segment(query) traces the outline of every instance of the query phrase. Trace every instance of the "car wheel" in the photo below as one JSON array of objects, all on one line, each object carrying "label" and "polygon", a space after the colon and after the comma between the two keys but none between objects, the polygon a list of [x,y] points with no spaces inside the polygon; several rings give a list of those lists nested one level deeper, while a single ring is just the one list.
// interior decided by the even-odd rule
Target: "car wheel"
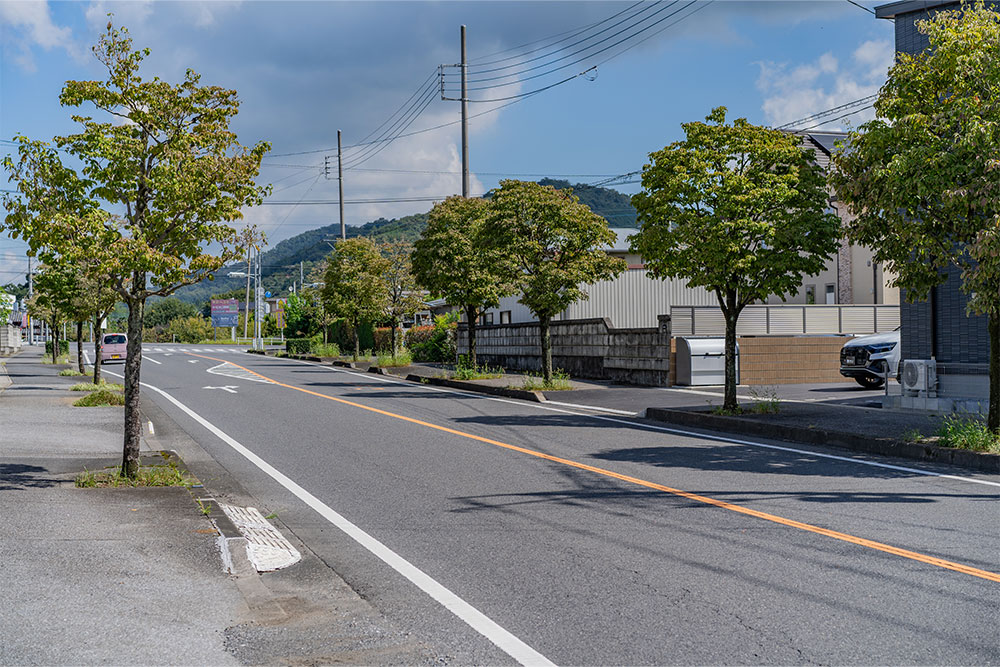
[{"label": "car wheel", "polygon": [[876,389],[881,387],[884,383],[883,379],[870,376],[861,376],[854,379],[863,387],[867,389]]}]

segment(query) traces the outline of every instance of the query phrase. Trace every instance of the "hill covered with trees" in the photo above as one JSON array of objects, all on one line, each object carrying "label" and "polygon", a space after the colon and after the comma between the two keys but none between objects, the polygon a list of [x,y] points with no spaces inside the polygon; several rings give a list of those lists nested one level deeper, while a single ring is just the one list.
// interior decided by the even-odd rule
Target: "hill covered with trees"
[{"label": "hill covered with trees", "polygon": [[[262,254],[262,273],[264,290],[276,294],[287,293],[292,284],[299,280],[301,261],[306,282],[310,282],[310,275],[331,251],[331,246],[340,235],[339,223],[333,223],[283,240]],[[636,227],[636,213],[627,195],[611,189],[546,178],[538,182],[543,185],[550,185],[558,189],[573,188],[573,193],[596,213],[607,219],[611,227]],[[380,218],[360,226],[346,226],[347,237],[366,236],[378,241],[416,241],[427,225],[427,213],[420,213],[395,219]],[[229,278],[227,274],[232,271],[245,271],[245,262],[225,268],[218,272],[213,280],[185,287],[174,294],[180,300],[200,306],[214,296],[237,292],[246,285],[246,278]]]}]

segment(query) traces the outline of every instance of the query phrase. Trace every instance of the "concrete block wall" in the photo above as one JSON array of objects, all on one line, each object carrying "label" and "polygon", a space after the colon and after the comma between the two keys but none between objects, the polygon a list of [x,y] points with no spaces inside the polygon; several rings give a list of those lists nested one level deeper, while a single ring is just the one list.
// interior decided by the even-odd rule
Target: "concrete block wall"
[{"label": "concrete block wall", "polygon": [[759,336],[755,337],[738,337],[740,352],[740,383],[746,385],[770,385],[803,383],[854,382],[840,375],[840,349],[852,338],[847,336]]},{"label": "concrete block wall", "polygon": [[[669,327],[661,330],[656,328],[614,329],[608,319],[595,319],[555,321],[551,325],[553,366],[566,372],[572,377],[599,379],[645,385],[665,386],[669,383],[670,361],[670,338]],[[479,363],[515,371],[541,371],[541,350],[539,326],[536,322],[481,326],[477,328],[477,355]],[[468,353],[465,325],[460,324],[457,338],[459,355]]]},{"label": "concrete block wall", "polygon": [[5,356],[10,355],[16,352],[20,349],[22,342],[20,329],[9,325],[0,326],[0,356]]}]

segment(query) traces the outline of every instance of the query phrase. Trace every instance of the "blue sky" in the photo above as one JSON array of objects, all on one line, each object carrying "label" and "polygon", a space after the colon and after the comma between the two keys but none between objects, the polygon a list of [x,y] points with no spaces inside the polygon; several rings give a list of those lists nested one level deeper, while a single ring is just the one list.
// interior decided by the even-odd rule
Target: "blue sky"
[{"label": "blue sky", "polygon": [[[59,107],[58,94],[65,80],[102,78],[101,68],[89,51],[113,11],[116,23],[128,27],[136,45],[152,49],[143,73],[176,82],[189,67],[202,74],[202,82],[237,89],[242,103],[234,128],[245,145],[264,139],[273,145],[260,181],[274,184],[273,203],[337,199],[337,183],[321,173],[325,155],[335,156],[337,128],[343,130],[345,147],[359,142],[400,107],[440,65],[459,62],[459,25],[467,25],[471,80],[500,76],[543,65],[524,74],[470,85],[513,84],[469,93],[472,99],[492,99],[531,92],[599,64],[596,70],[470,122],[470,155],[473,195],[495,186],[504,175],[539,174],[585,183],[641,169],[648,153],[682,137],[680,123],[703,118],[714,106],[727,105],[730,114],[775,127],[874,93],[883,82],[892,57],[892,25],[844,0],[831,0],[630,2],[194,2],[28,2],[0,0],[0,140],[20,134],[43,140],[74,130],[70,110]],[[346,165],[357,164],[345,173],[345,201],[443,197],[460,191],[460,128],[458,124],[397,139],[370,157],[362,146],[345,150]],[[339,221],[337,205],[278,204],[250,209],[245,218],[264,229],[271,244],[308,229]],[[348,225],[428,210],[430,202],[348,204]],[[428,94],[429,103],[407,129],[411,132],[457,121],[461,105]],[[0,284],[24,278],[24,244],[0,234]],[[500,107],[500,103],[470,103],[472,114]],[[519,80],[570,63],[574,65],[531,80]],[[865,111],[848,119],[856,125],[871,117]],[[637,184],[615,186],[631,194]],[[595,52],[625,38],[609,52]],[[825,127],[844,129],[843,119]],[[0,142],[0,155],[11,149]]]}]

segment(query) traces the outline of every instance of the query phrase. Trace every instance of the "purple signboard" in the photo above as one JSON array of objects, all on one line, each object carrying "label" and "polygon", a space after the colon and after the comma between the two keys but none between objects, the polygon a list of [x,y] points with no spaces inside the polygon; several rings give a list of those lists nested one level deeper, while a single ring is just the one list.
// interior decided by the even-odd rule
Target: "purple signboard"
[{"label": "purple signboard", "polygon": [[223,300],[211,300],[211,318],[213,327],[232,327],[238,325],[239,317],[239,302],[235,299],[225,299]]}]

